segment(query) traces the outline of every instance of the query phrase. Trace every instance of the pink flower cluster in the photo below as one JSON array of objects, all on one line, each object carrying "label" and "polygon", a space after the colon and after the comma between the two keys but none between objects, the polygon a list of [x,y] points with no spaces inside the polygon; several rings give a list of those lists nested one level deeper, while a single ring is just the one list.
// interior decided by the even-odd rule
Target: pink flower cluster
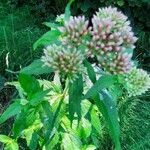
[{"label": "pink flower cluster", "polygon": [[83,37],[85,36],[89,33],[89,29],[88,26],[89,22],[85,20],[85,18],[83,15],[82,17],[80,16],[78,17],[71,17],[69,21],[64,23],[64,27],[61,27],[59,28],[63,35],[62,41],[64,45],[73,44],[81,45],[80,44],[84,42]]},{"label": "pink flower cluster", "polygon": [[89,26],[89,25],[88,21],[86,21],[84,16],[82,17],[71,17],[69,21],[64,23],[64,27],[60,28],[60,30],[62,33],[62,43],[65,45],[77,46],[82,45],[86,46],[85,54],[87,57],[91,57],[96,56],[100,66],[101,66],[103,70],[109,73],[114,74],[127,73],[130,69],[132,67],[131,54],[128,54],[128,49],[130,52],[130,49],[134,49],[134,44],[137,40],[137,38],[135,37],[131,27],[130,28],[130,23],[127,19],[127,17],[115,8],[109,7],[100,9],[99,10],[93,17],[92,20],[92,26]]}]

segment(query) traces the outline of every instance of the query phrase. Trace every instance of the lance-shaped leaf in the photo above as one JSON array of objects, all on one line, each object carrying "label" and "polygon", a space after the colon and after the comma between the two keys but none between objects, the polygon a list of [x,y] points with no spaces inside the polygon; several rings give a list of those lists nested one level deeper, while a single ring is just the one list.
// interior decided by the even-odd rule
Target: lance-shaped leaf
[{"label": "lance-shaped leaf", "polygon": [[41,105],[42,108],[40,112],[40,117],[41,121],[43,124],[43,130],[45,139],[44,144],[46,144],[46,146],[49,142],[50,136],[51,138],[51,134],[53,127],[52,123],[53,119],[53,113],[50,105],[49,102],[45,101],[43,101]]},{"label": "lance-shaped leaf", "polygon": [[45,33],[45,34],[34,43],[33,48],[34,50],[38,48],[40,46],[45,46],[56,42],[61,33],[60,32],[59,30],[52,30]]},{"label": "lance-shaped leaf", "polygon": [[115,82],[115,77],[111,75],[104,75],[100,77],[95,83],[88,91],[83,98],[86,99],[87,99],[93,96],[98,92],[100,91],[98,90],[101,90],[105,88],[107,88],[114,84],[116,81]]},{"label": "lance-shaped leaf", "polygon": [[80,75],[78,79],[77,79],[72,83],[70,84],[69,91],[69,117],[71,121],[72,122],[74,118],[74,117],[75,112],[78,116],[78,120],[82,119],[81,118],[81,103],[83,88],[83,79],[81,75]]},{"label": "lance-shaped leaf", "polygon": [[57,30],[58,28],[58,27],[62,26],[60,24],[51,22],[44,22],[43,24],[52,29],[52,28]]},{"label": "lance-shaped leaf", "polygon": [[7,120],[8,119],[20,113],[20,112],[22,108],[22,106],[19,101],[16,101],[10,105],[6,110],[0,117],[0,124],[1,124]]},{"label": "lance-shaped leaf", "polygon": [[34,94],[30,97],[30,103],[32,106],[36,106],[40,104],[41,102],[45,100],[45,98],[47,95],[51,90],[52,89],[48,89],[48,90],[38,92]]},{"label": "lance-shaped leaf", "polygon": [[68,21],[71,15],[71,11],[70,10],[71,5],[74,1],[75,0],[70,0],[65,9],[65,21]]},{"label": "lance-shaped leaf", "polygon": [[94,70],[91,64],[86,60],[85,59],[84,64],[87,69],[87,72],[90,79],[94,84],[96,81],[96,75]]},{"label": "lance-shaped leaf", "polygon": [[48,66],[44,65],[44,61],[43,63],[40,59],[36,59],[38,60],[35,60],[28,66],[22,69],[21,69],[20,73],[32,75],[36,75],[45,74],[53,72],[53,69]]},{"label": "lance-shaped leaf", "polygon": [[94,95],[93,99],[94,99],[97,106],[99,110],[102,114],[106,121],[109,128],[110,133],[113,140],[115,144],[115,148],[116,150],[120,150],[121,149],[120,142],[120,132],[118,120],[119,119],[115,103],[113,99],[109,94],[109,93],[103,90],[100,91],[100,92],[95,95]]}]

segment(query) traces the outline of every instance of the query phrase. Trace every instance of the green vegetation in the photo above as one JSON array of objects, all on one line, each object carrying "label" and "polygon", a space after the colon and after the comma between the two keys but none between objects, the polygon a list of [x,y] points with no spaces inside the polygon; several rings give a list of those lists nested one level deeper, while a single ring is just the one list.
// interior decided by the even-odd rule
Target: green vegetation
[{"label": "green vegetation", "polygon": [[[149,50],[150,44],[150,20],[149,16],[150,8],[150,0],[106,0],[108,1],[100,0],[77,0],[69,2],[66,0],[55,0],[51,1],[47,0],[41,1],[31,0],[27,1],[23,0],[10,0],[6,3],[1,0],[0,5],[0,69],[0,149],[21,150],[33,149],[42,150],[58,149],[71,150],[92,150],[96,149],[105,150],[120,150],[120,146],[123,150],[146,150],[150,149],[150,133],[148,132],[150,127],[150,97],[148,89],[150,84],[149,75],[145,70],[150,71],[150,54]],[[99,53],[96,48],[99,44],[96,38],[96,32],[90,32],[89,26],[94,27],[93,31],[98,29],[97,22],[102,23],[102,27],[105,28],[105,20],[107,15],[101,15],[102,11],[96,19],[92,20],[93,14],[101,8],[107,6],[113,6],[124,13],[129,18],[135,36],[139,38],[135,44],[136,39],[132,34],[128,37],[129,42],[124,41],[116,48],[115,52]],[[125,19],[114,20],[120,25],[116,27],[110,23],[111,33],[122,32]],[[127,53],[133,54],[135,69],[128,71],[131,62],[129,54],[116,50],[123,47]],[[79,18],[75,21],[70,22],[70,14],[75,16],[83,14],[85,18]],[[65,12],[65,17],[58,18],[55,22],[56,16]],[[126,57],[126,59],[121,61],[120,66],[118,64],[120,57]],[[124,33],[130,35],[131,31],[127,29],[128,24]],[[97,39],[106,46],[106,37],[105,40]],[[111,11],[107,11],[108,15],[111,17]],[[98,67],[97,63],[101,65],[102,70]],[[89,20],[89,25],[86,24],[86,20]],[[133,52],[134,42],[136,47]],[[102,21],[97,20],[99,16]],[[73,32],[77,32],[74,37]],[[92,45],[92,50],[88,47]],[[97,44],[93,46],[92,42]],[[71,29],[68,28],[70,23]],[[68,24],[64,24],[65,20]],[[118,29],[122,26],[122,30]],[[101,35],[100,31],[97,35]],[[81,30],[83,32],[80,36]]]}]

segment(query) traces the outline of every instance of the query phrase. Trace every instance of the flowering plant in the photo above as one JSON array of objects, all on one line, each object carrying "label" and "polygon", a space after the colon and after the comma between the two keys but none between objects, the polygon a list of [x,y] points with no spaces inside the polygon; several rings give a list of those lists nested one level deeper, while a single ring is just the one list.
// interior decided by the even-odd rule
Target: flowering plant
[{"label": "flowering plant", "polygon": [[[25,138],[27,142],[27,146],[32,150],[37,149],[49,150],[51,149],[74,150],[92,150],[100,148],[99,142],[99,138],[102,137],[102,130],[101,119],[104,117],[108,127],[116,150],[121,150],[119,127],[119,117],[117,111],[117,103],[120,97],[126,96],[129,97],[140,95],[146,92],[150,86],[150,77],[143,69],[137,69],[134,63],[131,59],[135,43],[137,39],[134,35],[131,29],[130,24],[126,16],[116,9],[111,7],[99,9],[93,17],[90,25],[84,16],[74,17],[70,16],[70,2],[66,8],[65,15],[62,15],[56,19],[57,23],[44,23],[52,29],[45,34],[34,44],[34,48],[43,45],[45,46],[43,55],[40,60],[35,60],[32,64],[20,71],[18,82],[8,83],[16,86],[20,98],[15,99],[14,101],[0,117],[0,123],[4,122],[11,117],[15,116],[12,133],[11,137],[0,135],[0,141],[4,143],[7,149],[15,150],[19,149],[17,142],[20,138]],[[46,73],[52,73],[54,77],[52,81],[37,79],[30,75],[38,75]]]}]

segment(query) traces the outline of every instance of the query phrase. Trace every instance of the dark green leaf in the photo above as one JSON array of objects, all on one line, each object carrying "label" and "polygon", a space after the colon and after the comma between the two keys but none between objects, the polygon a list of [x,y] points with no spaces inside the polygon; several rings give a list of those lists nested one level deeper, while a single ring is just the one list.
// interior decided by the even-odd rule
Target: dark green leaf
[{"label": "dark green leaf", "polygon": [[91,81],[94,83],[96,82],[96,75],[94,70],[91,64],[86,60],[85,59],[84,64],[87,69],[88,75]]},{"label": "dark green leaf", "polygon": [[22,106],[19,101],[15,101],[17,102],[12,103],[0,117],[0,124],[4,122],[11,117],[17,115],[19,112],[20,114],[20,112],[22,108]]},{"label": "dark green leaf", "polygon": [[34,63],[32,63],[28,66],[24,68],[20,71],[20,73],[32,75],[37,75],[49,73],[53,72],[53,69],[48,66],[45,66],[44,63],[45,62],[43,62],[39,59],[34,61],[32,62]]},{"label": "dark green leaf", "polygon": [[65,21],[68,21],[71,15],[71,13],[70,9],[71,5],[75,0],[70,0],[65,9]]},{"label": "dark green leaf", "polygon": [[100,77],[93,86],[89,89],[87,93],[85,94],[84,99],[87,99],[94,96],[96,93],[105,88],[107,88],[115,83],[115,79],[114,76],[110,75],[104,75]]},{"label": "dark green leaf", "polygon": [[54,150],[54,148],[59,142],[59,136],[58,132],[55,132],[55,133],[50,142],[46,147],[46,150]]},{"label": "dark green leaf", "polygon": [[21,86],[28,95],[31,94],[41,91],[42,89],[40,86],[39,82],[36,80],[37,79],[29,75],[25,74],[20,74],[19,77],[19,81],[21,85]]},{"label": "dark green leaf", "polygon": [[38,48],[37,47],[41,46],[45,46],[50,44],[56,42],[61,33],[59,32],[61,31],[56,30],[53,30],[46,32],[43,36],[34,43],[33,48],[34,50]]},{"label": "dark green leaf", "polygon": [[52,123],[53,119],[53,113],[50,105],[49,102],[45,102],[47,101],[43,102],[42,102],[41,106],[42,104],[42,109],[40,113],[41,122],[43,123],[44,133],[45,140],[44,143],[47,144],[49,143],[49,140],[53,127]]},{"label": "dark green leaf", "polygon": [[106,91],[102,90],[101,91],[99,95],[98,94],[93,97],[93,99],[94,99],[97,106],[104,117],[110,130],[110,133],[113,140],[115,144],[115,148],[116,150],[120,150],[121,149],[120,142],[119,137],[120,139],[120,133],[118,119],[119,119],[117,111],[115,104],[115,103],[112,98]]},{"label": "dark green leaf", "polygon": [[30,141],[30,145],[29,146],[30,150],[36,150],[38,144],[38,140],[37,133],[35,132],[33,132],[32,137]]},{"label": "dark green leaf", "polygon": [[77,79],[72,83],[70,84],[69,91],[69,115],[71,122],[72,122],[74,118],[74,117],[75,112],[78,116],[78,120],[82,119],[81,118],[81,103],[83,88],[83,79],[81,75],[80,75],[78,79]]},{"label": "dark green leaf", "polygon": [[30,103],[32,106],[36,106],[42,102],[50,91],[50,88],[49,90],[41,91],[34,94],[30,97],[31,99],[30,98]]}]

